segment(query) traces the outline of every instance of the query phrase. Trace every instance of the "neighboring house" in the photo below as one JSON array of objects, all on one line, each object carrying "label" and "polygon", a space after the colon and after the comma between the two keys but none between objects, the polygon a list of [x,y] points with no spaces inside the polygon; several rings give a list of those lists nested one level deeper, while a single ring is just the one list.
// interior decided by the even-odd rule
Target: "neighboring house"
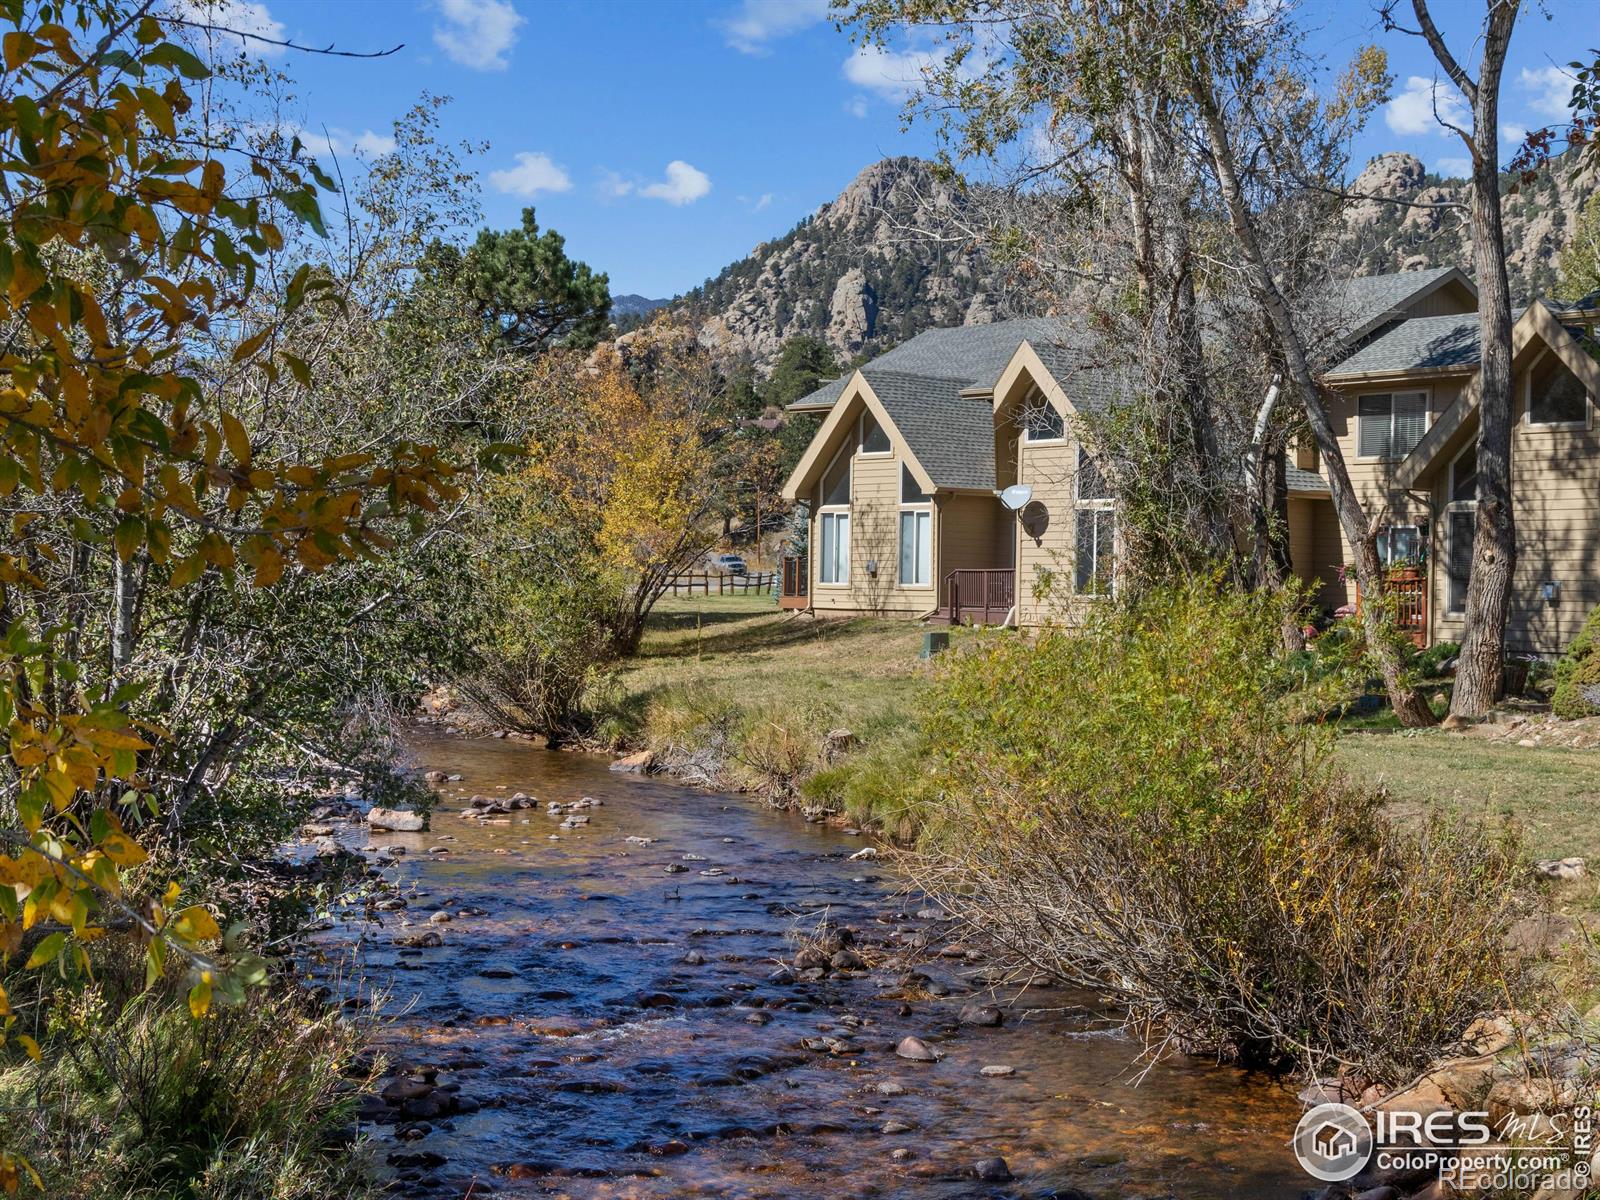
[{"label": "neighboring house", "polygon": [[[1117,547],[1115,507],[1080,436],[1080,415],[1102,412],[1120,391],[1116,373],[1092,362],[1088,339],[1068,320],[1036,318],[926,332],[790,406],[827,415],[784,490],[785,498],[810,504],[810,557],[786,573],[783,603],[823,614],[869,613],[944,621],[1029,624],[1064,618],[1113,589]],[[1389,565],[1418,564],[1417,640],[1459,640],[1471,533],[1477,354],[1476,293],[1465,274],[1450,268],[1352,280],[1327,298],[1338,360],[1325,377],[1339,394],[1330,409],[1354,486],[1379,532],[1380,554]],[[1600,571],[1590,563],[1600,541],[1600,436],[1593,411],[1600,384],[1594,329],[1599,313],[1592,298],[1576,305],[1539,301],[1522,313],[1515,330],[1518,411],[1512,461],[1520,551],[1509,644],[1514,649],[1557,653],[1600,598]],[[1291,562],[1327,612],[1356,601],[1346,569],[1352,562],[1314,453],[1302,447],[1288,470]],[[1015,483],[1032,488],[1028,502],[1013,513],[998,496]]]}]

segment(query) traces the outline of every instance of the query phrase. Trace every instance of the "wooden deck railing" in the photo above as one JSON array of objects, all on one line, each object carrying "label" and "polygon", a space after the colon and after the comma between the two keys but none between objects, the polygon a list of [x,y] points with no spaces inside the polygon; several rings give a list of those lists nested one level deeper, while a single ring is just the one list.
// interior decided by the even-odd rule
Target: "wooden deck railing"
[{"label": "wooden deck railing", "polygon": [[779,600],[780,607],[796,609],[808,607],[808,564],[805,556],[786,555],[781,558],[781,582]]},{"label": "wooden deck railing", "polygon": [[1015,569],[963,569],[950,572],[947,578],[947,595],[952,624],[959,624],[968,619],[985,624],[997,624],[1003,621],[1015,603]]},{"label": "wooden deck railing", "polygon": [[[1427,581],[1425,572],[1418,570],[1406,570],[1390,574],[1384,581],[1384,596],[1392,603],[1396,625],[1418,648],[1426,647],[1427,642]],[[1359,613],[1362,602],[1360,587],[1356,584],[1356,606]]]}]

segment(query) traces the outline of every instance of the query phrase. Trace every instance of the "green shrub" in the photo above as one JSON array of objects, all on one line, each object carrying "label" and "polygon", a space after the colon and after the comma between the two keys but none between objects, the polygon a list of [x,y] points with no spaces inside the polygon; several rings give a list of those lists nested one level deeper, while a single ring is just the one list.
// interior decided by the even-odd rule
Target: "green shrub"
[{"label": "green shrub", "polygon": [[1600,698],[1600,628],[1600,606],[1586,618],[1583,626],[1556,665],[1552,709],[1557,716],[1572,719],[1600,713],[1600,703],[1590,699],[1591,695]]},{"label": "green shrub", "polygon": [[1048,631],[1032,643],[1001,641],[951,661],[932,691],[914,761],[901,772],[927,810],[920,871],[924,885],[1018,963],[1119,997],[1138,1024],[1254,1066],[1307,1069],[1329,1057],[1351,1063],[1373,1080],[1398,1081],[1455,1039],[1479,1011],[1502,1006],[1520,971],[1501,946],[1505,929],[1522,905],[1525,874],[1513,838],[1462,823],[1401,827],[1384,819],[1381,796],[1343,781],[1330,767],[1326,729],[1303,719],[1308,703],[1280,639],[1284,598],[1216,593],[1200,585],[1145,595],[1133,607],[1099,607],[1079,631]]},{"label": "green shrub", "polygon": [[47,1195],[64,1200],[99,1200],[138,1196],[193,1200],[355,1200],[380,1195],[368,1157],[346,1144],[358,1094],[347,1077],[367,1074],[358,1062],[371,1022],[348,1020],[287,981],[252,994],[246,1004],[215,1007],[203,1021],[190,1017],[181,988],[171,979],[144,991],[138,959],[101,942],[96,982],[73,990],[57,988],[50,997],[43,1060],[0,1071],[0,1111],[7,1149],[24,1152],[45,1182]]},{"label": "green shrub", "polygon": [[1459,656],[1460,650],[1459,642],[1443,641],[1416,651],[1410,662],[1413,671],[1422,678],[1437,678],[1442,674],[1445,663]]}]

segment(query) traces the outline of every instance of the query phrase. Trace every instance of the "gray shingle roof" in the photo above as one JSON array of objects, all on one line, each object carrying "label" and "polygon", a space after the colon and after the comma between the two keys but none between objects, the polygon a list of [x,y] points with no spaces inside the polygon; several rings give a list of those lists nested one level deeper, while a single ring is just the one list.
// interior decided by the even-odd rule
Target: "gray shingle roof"
[{"label": "gray shingle roof", "polygon": [[1404,322],[1378,337],[1330,370],[1331,376],[1399,373],[1417,370],[1457,368],[1469,371],[1476,366],[1479,356],[1479,318],[1477,313],[1447,316],[1415,318]]},{"label": "gray shingle roof", "polygon": [[862,370],[871,389],[937,487],[991,489],[995,486],[993,411],[987,400],[961,396],[961,380],[882,369],[871,363]]},{"label": "gray shingle roof", "polygon": [[[867,366],[909,374],[963,380],[965,386],[991,387],[1024,339],[1039,348],[1046,345],[1081,346],[1086,342],[1078,324],[1060,318],[1042,317],[1016,319],[988,324],[928,329],[870,362]],[[841,393],[848,375],[819,387],[789,407],[801,411],[831,406]]]},{"label": "gray shingle roof", "polygon": [[1325,303],[1334,316],[1333,326],[1336,337],[1343,342],[1358,337],[1395,315],[1411,300],[1453,272],[1454,266],[1420,271],[1391,273],[1340,280],[1328,288]]},{"label": "gray shingle roof", "polygon": [[1304,470],[1289,463],[1286,469],[1287,485],[1289,492],[1325,492],[1329,490],[1329,486],[1324,478],[1315,472]]}]

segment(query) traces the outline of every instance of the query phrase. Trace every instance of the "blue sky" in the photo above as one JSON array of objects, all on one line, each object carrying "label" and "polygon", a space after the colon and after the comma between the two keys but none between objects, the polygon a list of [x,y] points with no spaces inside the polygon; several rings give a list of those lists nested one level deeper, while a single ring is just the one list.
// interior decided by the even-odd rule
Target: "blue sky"
[{"label": "blue sky", "polygon": [[[426,91],[454,98],[443,121],[446,136],[490,143],[476,160],[486,221],[500,227],[515,224],[524,205],[535,205],[541,224],[562,231],[572,253],[610,274],[613,292],[668,296],[687,290],[834,197],[864,165],[890,154],[927,154],[934,144],[928,128],[900,129],[899,98],[916,62],[914,45],[884,55],[861,52],[826,19],[826,0],[235,0],[217,19],[310,45],[369,51],[404,43],[395,55],[372,61],[277,53],[271,56],[297,79],[306,126],[329,131],[340,154],[382,149],[394,119]],[[1462,170],[1463,147],[1435,127],[1432,116],[1433,60],[1419,39],[1381,32],[1370,0],[1306,0],[1312,46],[1336,63],[1370,40],[1388,49],[1397,96],[1357,143],[1358,158],[1391,149],[1406,149],[1445,174]],[[1507,126],[1534,127],[1557,115],[1567,91],[1558,68],[1600,40],[1600,0],[1525,0],[1501,103]],[[1468,54],[1483,0],[1434,0],[1433,9],[1455,45]],[[1441,107],[1454,102],[1448,87],[1440,89]],[[208,0],[173,0],[194,9]]]}]

